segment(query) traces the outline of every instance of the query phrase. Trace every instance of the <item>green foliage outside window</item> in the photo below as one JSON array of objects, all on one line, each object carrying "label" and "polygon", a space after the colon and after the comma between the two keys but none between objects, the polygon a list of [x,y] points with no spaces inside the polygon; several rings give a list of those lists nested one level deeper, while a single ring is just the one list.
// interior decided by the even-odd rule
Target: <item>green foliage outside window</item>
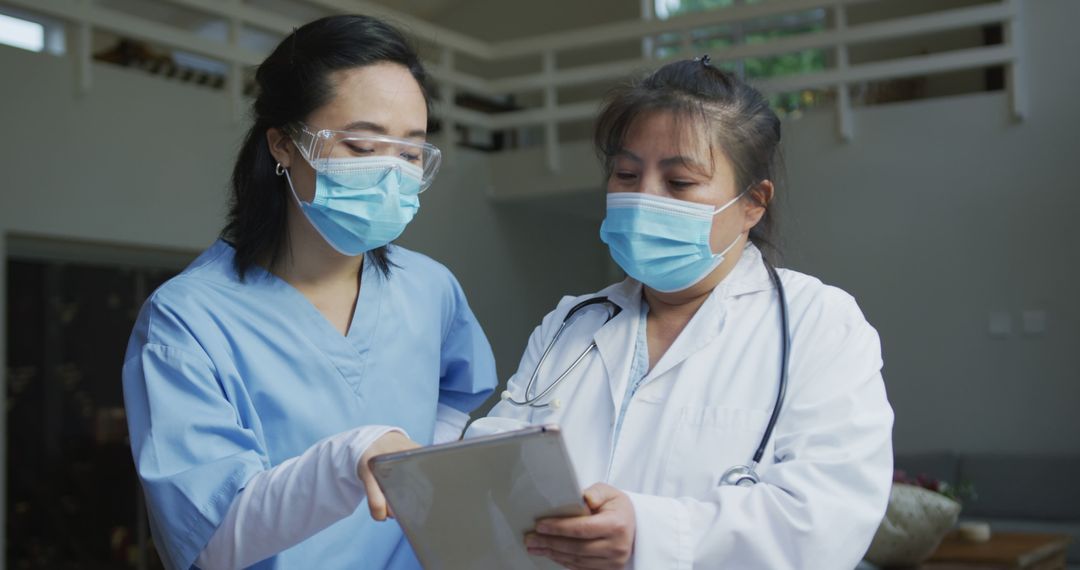
[{"label": "green foliage outside window", "polygon": [[[724,50],[733,46],[742,26],[752,29],[743,35],[742,43],[749,44],[762,43],[797,35],[820,32],[825,29],[824,10],[806,12],[794,22],[779,19],[714,27],[691,36],[691,48],[695,53],[686,56],[710,53],[717,59],[722,59]],[[743,76],[751,81],[796,74],[824,71],[828,66],[826,51],[822,49],[811,49],[781,55],[746,59],[739,62],[720,62],[719,66],[737,73],[741,62]],[[656,0],[656,11],[658,16],[666,18],[692,13],[725,8],[740,4],[754,4],[763,0]],[[817,90],[804,90],[799,92],[772,94],[769,100],[780,115],[790,114],[797,115],[804,109],[820,103],[827,94]],[[664,34],[657,38],[656,56],[661,59],[676,56],[685,48],[678,34]]]}]

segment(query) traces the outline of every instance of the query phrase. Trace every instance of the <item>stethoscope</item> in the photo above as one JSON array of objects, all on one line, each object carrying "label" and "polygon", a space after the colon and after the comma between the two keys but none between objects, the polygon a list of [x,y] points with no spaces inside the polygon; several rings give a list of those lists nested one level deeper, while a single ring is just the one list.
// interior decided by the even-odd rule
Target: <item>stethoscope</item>
[{"label": "stethoscope", "polygon": [[[763,260],[780,300],[781,346],[780,376],[776,399],[771,415],[759,444],[749,464],[733,466],[724,472],[720,481],[721,485],[748,487],[758,483],[760,479],[756,471],[773,433],[786,394],[790,343],[787,302],[782,282],[776,270],[768,261]],[[521,401],[515,400],[507,390],[502,393],[502,399],[515,406],[558,409],[561,405],[559,399],[551,399],[544,403],[540,403],[560,385],[563,381],[597,346],[594,340],[546,389],[534,396],[530,396],[541,369],[549,354],[575,315],[592,305],[605,304],[611,308],[611,312],[603,324],[607,324],[621,312],[622,308],[603,295],[579,302],[569,310],[542,354],[525,388],[525,399]]]}]

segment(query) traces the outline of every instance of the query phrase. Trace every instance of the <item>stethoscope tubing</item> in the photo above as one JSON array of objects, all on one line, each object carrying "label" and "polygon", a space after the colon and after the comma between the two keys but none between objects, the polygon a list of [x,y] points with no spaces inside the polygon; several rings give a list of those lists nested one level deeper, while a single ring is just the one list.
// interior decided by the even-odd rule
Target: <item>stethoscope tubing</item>
[{"label": "stethoscope tubing", "polygon": [[781,325],[781,357],[780,364],[781,370],[777,395],[770,418],[760,443],[754,454],[751,465],[757,465],[761,460],[777,423],[786,395],[788,380],[788,369],[790,354],[790,334],[787,299],[781,278],[773,265],[763,258],[767,270],[774,284],[779,300],[779,310]]}]

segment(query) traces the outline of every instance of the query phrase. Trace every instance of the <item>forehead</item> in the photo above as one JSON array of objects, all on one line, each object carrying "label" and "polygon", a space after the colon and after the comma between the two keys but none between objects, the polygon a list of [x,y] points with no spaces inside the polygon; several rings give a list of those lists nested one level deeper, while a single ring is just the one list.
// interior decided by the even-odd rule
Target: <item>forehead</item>
[{"label": "forehead", "polygon": [[664,110],[655,110],[640,115],[629,124],[624,134],[621,146],[639,156],[648,156],[655,159],[661,159],[673,156],[685,156],[707,164],[711,162],[713,145],[704,119],[687,114]]},{"label": "forehead", "polygon": [[309,121],[323,128],[340,128],[348,124],[360,121],[384,125],[392,136],[416,130],[425,131],[427,122],[427,104],[419,84],[406,67],[393,63],[379,63],[372,65],[336,71],[331,75],[330,84],[334,92],[329,102],[311,114]]},{"label": "forehead", "polygon": [[677,165],[720,182],[730,180],[733,185],[736,177],[733,165],[725,150],[719,143],[713,130],[716,126],[708,118],[691,112],[684,113],[659,110],[642,114],[629,125],[623,138],[621,150],[632,154],[647,164],[658,164],[664,168]]}]

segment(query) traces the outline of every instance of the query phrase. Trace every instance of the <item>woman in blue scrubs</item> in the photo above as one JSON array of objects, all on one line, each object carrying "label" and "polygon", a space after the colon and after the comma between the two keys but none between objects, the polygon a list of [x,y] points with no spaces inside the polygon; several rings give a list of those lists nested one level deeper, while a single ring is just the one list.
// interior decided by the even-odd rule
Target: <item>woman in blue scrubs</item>
[{"label": "woman in blue scrubs", "polygon": [[258,68],[254,120],[234,167],[230,210],[222,238],[148,299],[133,330],[122,373],[133,457],[147,499],[156,547],[168,568],[419,568],[397,524],[386,522],[386,503],[366,468],[366,460],[376,454],[458,438],[469,412],[485,400],[497,383],[491,349],[451,272],[433,260],[389,243],[402,232],[419,207],[419,198],[438,170],[440,151],[425,141],[429,104],[423,67],[401,33],[379,20],[357,16],[333,16],[305,25],[286,38]]}]

